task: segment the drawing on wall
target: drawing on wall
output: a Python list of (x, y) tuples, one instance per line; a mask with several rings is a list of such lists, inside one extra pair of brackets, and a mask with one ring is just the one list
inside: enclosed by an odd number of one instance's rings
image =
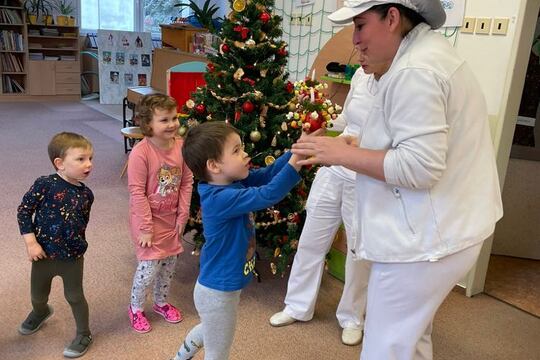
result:
[(106, 64), (110, 64), (111, 62), (111, 52), (109, 51), (103, 51), (102, 56), (102, 61)]
[(145, 74), (138, 74), (138, 85), (141, 86), (147, 86), (147, 75)]
[(465, 9), (465, 0), (441, 0), (441, 3), (446, 13), (447, 18), (445, 23), (442, 27), (458, 27), (462, 26)]
[(141, 63), (143, 67), (145, 67), (150, 66), (150, 55), (148, 54), (142, 54), (141, 57)]
[(99, 67), (100, 91), (100, 104), (121, 104), (123, 99), (127, 94), (127, 88), (133, 86), (149, 86), (151, 78), (151, 69), (152, 65), (151, 61), (152, 43), (150, 33), (106, 30), (99, 30), (97, 36), (97, 42), (100, 50)]
[(134, 66), (138, 65), (138, 54), (130, 54), (129, 57), (129, 64), (132, 66)]
[(315, 2), (315, 0), (294, 0), (296, 1), (294, 3), (295, 7), (300, 7), (309, 5), (313, 5)]
[(125, 61), (125, 56), (123, 52), (117, 52), (116, 55), (116, 65), (124, 65)]
[(131, 73), (125, 73), (124, 76), (124, 84), (127, 86), (133, 86), (133, 74)]
[(110, 74), (110, 82), (113, 84), (118, 84), (119, 82), (119, 72), (117, 71), (111, 71)]

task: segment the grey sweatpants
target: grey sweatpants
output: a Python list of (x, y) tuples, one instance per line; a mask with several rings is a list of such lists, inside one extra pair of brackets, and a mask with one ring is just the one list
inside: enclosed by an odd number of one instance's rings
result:
[(237, 318), (237, 311), (240, 298), (241, 290), (228, 292), (211, 289), (202, 285), (197, 282), (194, 291), (194, 302), (200, 318), (200, 323), (190, 330), (183, 343), (180, 347), (176, 356), (177, 360), (191, 359), (196, 352), (204, 346), (205, 355), (204, 360), (225, 360), (229, 359), (230, 350), (234, 337)]

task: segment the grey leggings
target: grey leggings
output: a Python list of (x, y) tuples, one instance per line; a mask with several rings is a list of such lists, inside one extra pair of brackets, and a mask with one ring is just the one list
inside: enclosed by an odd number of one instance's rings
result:
[(186, 352), (190, 352), (191, 357), (199, 349), (204, 346), (205, 355), (204, 360), (225, 360), (229, 359), (230, 350), (234, 337), (237, 318), (237, 311), (240, 298), (241, 290), (228, 292), (211, 289), (202, 285), (197, 282), (194, 291), (194, 302), (199, 315), (201, 322), (190, 331), (180, 348), (177, 355), (177, 359), (185, 358)]
[(174, 275), (175, 267), (178, 255), (174, 255), (164, 259), (158, 260), (143, 260), (139, 261), (134, 277), (131, 295), (131, 306), (134, 311), (139, 310), (143, 311), (147, 291), (154, 281), (154, 302), (161, 306), (167, 303), (167, 297), (169, 292), (171, 280)]
[(65, 298), (71, 307), (73, 315), (75, 319), (78, 335), (90, 335), (89, 324), (89, 312), (88, 305), (83, 292), (83, 278), (84, 258), (80, 257), (73, 261), (66, 261), (47, 259), (48, 258), (32, 262), (31, 277), (31, 297), (33, 310), (36, 315), (42, 315), (47, 313), (48, 309), (47, 305), (50, 292), (52, 279), (56, 276), (60, 276), (63, 280), (64, 292)]

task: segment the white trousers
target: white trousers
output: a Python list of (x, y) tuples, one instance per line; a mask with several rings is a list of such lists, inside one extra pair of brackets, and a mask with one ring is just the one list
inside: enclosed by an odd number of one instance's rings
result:
[(432, 360), (433, 356), (431, 336), (433, 319), (437, 310), (456, 283), (462, 279), (478, 258), (482, 243), (445, 257), (435, 262), (395, 263), (373, 263), (370, 276), (366, 318), (362, 351), (360, 356), (360, 360)]
[[(310, 191), (306, 206), (307, 216), (299, 241), (297, 252), (294, 259), (288, 284), (284, 312), (297, 320), (307, 321), (312, 319), (324, 268), (325, 257), (330, 249), (338, 229), (343, 221), (345, 227), (348, 247), (352, 246), (357, 236), (354, 225), (356, 208), (355, 195), (355, 181), (347, 181), (333, 173), (328, 167), (321, 167), (317, 173)], [(353, 261), (351, 252), (347, 250), (345, 273), (345, 283), (341, 299), (336, 314), (339, 323), (342, 328), (363, 328), (366, 303), (370, 263), (364, 260)]]

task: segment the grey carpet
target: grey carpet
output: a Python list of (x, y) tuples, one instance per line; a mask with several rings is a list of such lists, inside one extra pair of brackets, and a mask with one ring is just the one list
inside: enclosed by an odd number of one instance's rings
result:
[[(127, 314), (131, 280), (136, 262), (127, 230), (128, 193), (126, 187), (127, 178), (120, 179), (119, 175), (125, 159), (120, 132), (120, 123), (80, 103), (0, 103), (0, 193), (2, 197), (0, 204), (0, 359), (62, 359), (62, 348), (74, 337), (74, 324), (69, 307), (63, 298), (61, 281), (55, 279), (50, 299), (57, 312), (38, 333), (28, 336), (18, 335), (17, 328), (30, 309), (29, 288), (30, 263), (26, 260), (25, 247), (19, 235), (16, 220), (16, 208), (22, 196), (36, 177), (54, 171), (46, 154), (46, 145), (53, 134), (63, 130), (79, 132), (90, 138), (95, 148), (95, 169), (87, 183), (93, 190), (96, 198), (87, 234), (90, 245), (86, 256), (85, 291), (90, 305), (91, 326), (96, 340), (83, 359), (170, 359), (188, 330), (198, 322), (192, 299), (192, 291), (197, 274), (197, 258), (190, 254), (190, 246), (186, 243), (186, 251), (180, 258), (171, 293), (171, 300), (183, 309), (186, 320), (176, 325), (167, 324), (156, 314), (147, 312), (154, 329), (148, 334), (137, 334), (129, 328)], [(340, 331), (334, 314), (343, 284), (327, 274), (324, 278), (315, 317), (311, 322), (276, 329), (268, 326), (268, 317), (281, 309), (287, 281), (270, 275), (267, 264), (260, 264), (264, 282), (251, 284), (243, 293), (237, 330), (231, 360), (269, 360), (358, 359), (360, 347), (348, 347), (340, 344)], [(483, 294), (471, 299), (453, 291), (444, 303), (435, 320), (433, 340), (436, 360), (540, 360), (540, 320)]]

